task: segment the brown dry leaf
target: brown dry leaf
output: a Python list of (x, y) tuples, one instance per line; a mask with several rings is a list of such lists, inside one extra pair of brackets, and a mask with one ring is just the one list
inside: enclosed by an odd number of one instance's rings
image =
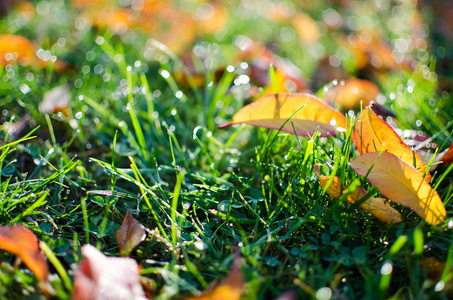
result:
[(280, 93), (282, 94), (269, 94), (244, 107), (233, 116), (233, 121), (225, 125), (219, 126), (219, 129), (236, 124), (243, 123), (266, 128), (275, 129), (294, 134), (295, 133), (302, 136), (309, 136), (317, 132), (322, 136), (335, 135), (337, 128), (343, 129), (346, 128), (346, 119), (344, 115), (338, 111), (332, 108), (314, 96), (309, 94), (300, 93), (288, 94)]
[(379, 87), (374, 83), (368, 80), (364, 80), (355, 78), (348, 78), (344, 83), (344, 85), (337, 85), (327, 91), (323, 99), (328, 103), (341, 108), (347, 110), (360, 107), (361, 101), (363, 106), (364, 107), (369, 106), (370, 102), (375, 100), (380, 91)]
[(374, 186), (378, 187), (381, 193), (393, 202), (401, 204), (411, 208), (428, 223), (435, 225), (439, 224), (445, 220), (446, 216), (446, 211), (442, 201), (438, 194), (424, 179), (420, 173), (412, 166), (390, 152), (372, 152), (364, 154), (353, 159), (349, 163), (356, 173), (367, 178)]
[[(371, 197), (363, 202), (360, 207), (369, 212), (378, 219), (383, 222), (391, 224), (392, 223), (398, 223), (402, 221), (402, 218), (400, 213), (386, 202), (386, 200), (382, 198), (377, 198)], [(332, 183), (328, 186), (327, 192), (331, 197), (336, 199), (340, 198), (341, 194), (341, 181), (339, 177), (335, 176)], [(359, 187), (347, 196), (346, 201), (352, 204), (356, 203), (358, 201), (367, 194), (366, 190), (360, 187)], [(315, 173), (317, 174), (320, 180), (320, 185), (324, 188), (327, 184), (331, 177), (329, 176), (321, 176), (318, 166), (315, 165), (314, 168)], [(347, 187), (343, 188), (343, 193), (346, 191)]]
[(243, 275), (241, 271), (241, 258), (239, 256), (235, 257), (233, 266), (228, 276), (219, 284), (212, 287), (203, 293), (199, 296), (185, 299), (186, 300), (239, 300), (243, 291), (244, 283), (244, 279)]
[[(427, 167), (423, 161), (419, 154), (414, 151), (404, 143), (398, 135), (385, 121), (381, 119), (368, 107), (362, 113), (359, 117), (359, 119), (355, 126), (353, 134), (353, 138), (360, 154), (384, 150), (393, 154), (400, 158), (407, 163), (414, 166), (423, 175)], [(428, 171), (425, 180), (429, 183), (431, 176)], [(415, 159), (415, 165), (413, 164)]]
[(145, 300), (144, 292), (140, 283), (139, 270), (136, 261), (130, 258), (114, 257), (108, 257), (103, 254), (93, 246), (87, 244), (82, 247), (82, 251), (84, 258), (80, 263), (74, 277), (74, 291), (72, 297), (73, 300), (89, 300), (106, 299), (129, 300)]
[(143, 225), (142, 225), (136, 220), (132, 216), (132, 214), (128, 207), (124, 220), (120, 228), (116, 231), (115, 236), (120, 252), (122, 256), (126, 256), (139, 244), (146, 238), (145, 230)]
[[(427, 257), (429, 258), (424, 258), (419, 261), (420, 266), (422, 266), (426, 271), (427, 278), (436, 282), (440, 281), (442, 279), (442, 275), (444, 271), (447, 266), (445, 262), (440, 262), (437, 258), (431, 257)], [(450, 297), (453, 292), (453, 280), (451, 277), (448, 281), (444, 282), (444, 287), (442, 290), (447, 292)], [(450, 264), (448, 267), (450, 274), (452, 271), (452, 267)]]
[(0, 248), (16, 255), (19, 256), (28, 267), (36, 276), (42, 285), (48, 281), (48, 266), (44, 255), (41, 251), (36, 236), (28, 229), (19, 225), (14, 225), (12, 226), (0, 226)]

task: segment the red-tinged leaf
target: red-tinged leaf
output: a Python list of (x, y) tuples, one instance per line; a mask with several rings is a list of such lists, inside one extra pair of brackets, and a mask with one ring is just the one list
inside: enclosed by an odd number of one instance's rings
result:
[(443, 153), (442, 159), (441, 159), (444, 164), (449, 164), (453, 163), (453, 142), (452, 144), (444, 154)]
[[(369, 212), (378, 219), (383, 222), (388, 223), (398, 223), (402, 221), (401, 214), (395, 209), (388, 204), (384, 198), (377, 198), (371, 197), (360, 204), (360, 207)], [(332, 182), (329, 186), (326, 192), (333, 198), (338, 199), (341, 195), (341, 188), (342, 186), (340, 177), (335, 176)], [(367, 194), (366, 190), (360, 187), (359, 187), (351, 193), (346, 197), (346, 201), (352, 204), (357, 202)], [(320, 180), (320, 184), (324, 189), (331, 177), (329, 176), (324, 176), (320, 175), (319, 167), (314, 166), (314, 171), (318, 176)], [(347, 187), (343, 188), (343, 193), (346, 191)]]
[(379, 188), (380, 192), (391, 201), (404, 205), (412, 209), (427, 222), (434, 225), (439, 224), (445, 220), (446, 215), (446, 211), (441, 199), (438, 194), (424, 179), (420, 173), (411, 165), (389, 152), (371, 152), (355, 158), (348, 163), (354, 169), (356, 173), (362, 176), (366, 176), (370, 183)]
[(115, 236), (120, 252), (122, 256), (126, 256), (139, 244), (146, 238), (145, 230), (143, 225), (142, 225), (136, 220), (132, 216), (132, 214), (128, 207), (124, 220), (120, 228), (116, 231)]
[(199, 296), (185, 299), (186, 300), (239, 300), (243, 291), (244, 283), (244, 279), (243, 275), (241, 271), (241, 259), (238, 257), (236, 257), (232, 268), (228, 276), (219, 284), (212, 287), (203, 293)]
[(42, 284), (48, 281), (48, 266), (44, 255), (41, 251), (36, 236), (28, 229), (19, 225), (14, 225), (12, 226), (0, 226), (0, 248), (20, 257), (27, 266), (36, 276), (41, 283)]
[(83, 245), (82, 250), (84, 258), (80, 263), (78, 269), (75, 274), (73, 300), (115, 299), (122, 300), (142, 300), (146, 299), (142, 288), (140, 284), (139, 271), (137, 264), (134, 259), (118, 257), (107, 257), (94, 247), (90, 245)]
[(379, 87), (374, 83), (368, 80), (364, 80), (355, 78), (350, 78), (344, 82), (344, 85), (337, 85), (327, 91), (323, 97), (326, 102), (342, 109), (347, 110), (354, 108), (359, 108), (362, 102), (363, 107), (368, 106), (370, 102), (375, 100), (380, 91)]
[(307, 94), (299, 93), (301, 94), (272, 94), (264, 96), (252, 103), (244, 107), (235, 114), (232, 122), (218, 127), (222, 128), (236, 124), (244, 123), (256, 126), (274, 129), (281, 129), (282, 131), (303, 136), (308, 136), (312, 135), (318, 130), (322, 136), (334, 135), (336, 132), (336, 128), (342, 129), (346, 128), (346, 120), (344, 115), (338, 111), (330, 107), (314, 96)]
[[(398, 135), (385, 121), (381, 119), (368, 107), (362, 113), (359, 117), (359, 119), (354, 128), (353, 138), (360, 154), (384, 150), (393, 154), (400, 158), (407, 163), (415, 167), (423, 175), (427, 167), (423, 161), (419, 154), (414, 151), (404, 143)], [(425, 180), (429, 183), (431, 176), (428, 171)]]

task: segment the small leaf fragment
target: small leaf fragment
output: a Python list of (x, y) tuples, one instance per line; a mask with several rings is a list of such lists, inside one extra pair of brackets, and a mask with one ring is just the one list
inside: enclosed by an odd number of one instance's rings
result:
[(274, 129), (281, 129), (282, 131), (303, 136), (310, 136), (319, 131), (320, 135), (324, 137), (330, 135), (334, 135), (337, 128), (346, 129), (346, 119), (344, 115), (338, 111), (332, 108), (314, 96), (309, 94), (299, 93), (288, 94), (282, 93), (277, 94), (269, 94), (258, 99), (254, 102), (240, 109), (234, 116), (232, 122), (225, 125), (219, 126), (219, 128), (224, 128), (235, 124), (244, 123), (256, 126)]
[(143, 241), (146, 237), (144, 226), (139, 223), (138, 221), (133, 218), (130, 210), (128, 207), (125, 217), (121, 226), (115, 233), (115, 238), (118, 244), (119, 249), (122, 256), (126, 256), (139, 244)]
[(370, 183), (379, 188), (381, 193), (393, 202), (401, 204), (413, 209), (415, 212), (427, 222), (433, 225), (439, 224), (445, 220), (446, 214), (445, 208), (441, 199), (438, 194), (424, 179), (420, 173), (414, 167), (393, 154), (388, 152), (371, 152), (357, 157), (350, 161), (349, 165), (354, 169), (356, 173), (362, 176), (366, 176)]
[(74, 292), (72, 296), (72, 300), (87, 300), (92, 299), (145, 300), (144, 292), (140, 283), (139, 271), (137, 263), (132, 258), (112, 257), (108, 257), (103, 254), (93, 246), (87, 244), (82, 247), (82, 251), (84, 258), (80, 263), (74, 278)]
[[(393, 154), (400, 158), (407, 163), (413, 166), (423, 175), (427, 167), (418, 153), (414, 151), (404, 143), (398, 135), (385, 121), (381, 119), (368, 107), (361, 114), (358, 121), (355, 126), (353, 136), (355, 142), (359, 153), (361, 154), (384, 150)], [(429, 183), (431, 176), (428, 171), (425, 180)]]
[(19, 225), (14, 225), (12, 226), (0, 226), (0, 248), (20, 257), (22, 260), (36, 276), (40, 282), (42, 284), (48, 281), (48, 266), (44, 255), (41, 251), (36, 236), (28, 229)]
[(449, 164), (453, 163), (453, 142), (452, 144), (446, 151), (442, 156), (441, 159), (444, 164)]
[[(400, 213), (386, 202), (386, 200), (382, 198), (377, 198), (371, 197), (360, 204), (360, 207), (369, 212), (374, 216), (381, 221), (385, 223), (398, 223), (402, 221), (402, 218)], [(328, 187), (327, 192), (331, 197), (336, 199), (340, 198), (341, 194), (341, 181), (339, 177), (335, 176), (332, 182)], [(352, 204), (357, 202), (367, 194), (366, 190), (360, 187), (356, 189), (346, 197), (346, 201)], [(332, 177), (328, 176), (324, 176), (320, 175), (319, 168), (316, 166), (314, 166), (315, 173), (317, 174), (320, 180), (320, 185), (324, 188)], [(343, 193), (348, 189), (345, 186)]]
[(241, 269), (241, 258), (236, 255), (233, 266), (228, 276), (219, 284), (213, 286), (199, 296), (185, 299), (186, 300), (239, 300), (242, 294), (244, 285), (244, 278)]

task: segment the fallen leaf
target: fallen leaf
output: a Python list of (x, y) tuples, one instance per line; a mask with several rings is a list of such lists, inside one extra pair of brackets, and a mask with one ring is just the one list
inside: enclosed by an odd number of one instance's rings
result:
[(19, 256), (28, 267), (36, 276), (42, 285), (48, 281), (48, 266), (44, 255), (41, 251), (36, 236), (28, 229), (19, 225), (14, 225), (12, 226), (0, 226), (0, 249), (2, 249)]
[(243, 291), (244, 284), (244, 280), (243, 275), (241, 271), (241, 258), (238, 256), (235, 258), (233, 266), (228, 276), (219, 284), (213, 286), (199, 296), (185, 299), (186, 300), (239, 300)]
[(268, 85), (264, 88), (261, 94), (262, 96), (269, 94), (275, 94), (274, 84), (276, 85), (278, 93), (287, 93), (288, 91), (285, 85), (286, 79), (284, 73), (280, 69), (276, 69), (275, 72), (275, 83), (273, 83), (271, 79), (269, 79)]
[(108, 257), (103, 254), (93, 246), (87, 244), (82, 247), (82, 251), (84, 258), (80, 263), (74, 278), (74, 291), (72, 297), (73, 300), (95, 300), (99, 299), (138, 300), (142, 300), (146, 299), (142, 288), (140, 284), (139, 271), (137, 264), (132, 258), (112, 257)]
[(364, 80), (355, 78), (350, 78), (345, 81), (343, 85), (339, 84), (334, 86), (325, 93), (323, 100), (330, 104), (343, 109), (347, 110), (355, 108), (360, 108), (361, 102), (364, 108), (369, 105), (371, 101), (375, 100), (380, 91), (379, 87), (374, 83), (368, 80)]
[(260, 87), (266, 86), (269, 82), (269, 68), (272, 63), (276, 70), (280, 70), (284, 74), (285, 78), (295, 85), (291, 90), (301, 91), (309, 89), (309, 84), (303, 77), (302, 70), (289, 60), (278, 56), (268, 48), (260, 44), (260, 43), (249, 40), (245, 40), (237, 45), (241, 50), (241, 52), (235, 60), (248, 62), (250, 71), (249, 75), (251, 82)]
[[(354, 129), (353, 138), (356, 144), (359, 153), (361, 154), (383, 150), (392, 153), (407, 163), (414, 166), (423, 175), (427, 167), (418, 153), (414, 151), (404, 143), (398, 135), (385, 121), (380, 118), (368, 107), (360, 115)], [(431, 175), (427, 172), (425, 179), (428, 183), (431, 180)]]
[(211, 1), (199, 5), (194, 15), (196, 22), (196, 31), (198, 35), (208, 34), (212, 34), (224, 28), (228, 18), (227, 6), (220, 1)]
[(6, 34), (0, 34), (0, 66), (3, 66), (9, 63), (14, 62), (19, 62), (25, 65), (32, 63), (36, 63), (38, 59), (35, 54), (34, 46), (31, 41), (24, 37), (23, 36)]
[(449, 164), (453, 163), (453, 142), (452, 144), (443, 155), (441, 161), (445, 164)]
[(414, 167), (395, 155), (389, 152), (370, 152), (357, 157), (350, 161), (349, 165), (354, 169), (356, 173), (362, 176), (366, 176), (370, 183), (379, 188), (380, 192), (391, 201), (404, 205), (412, 209), (427, 222), (434, 225), (439, 224), (445, 220), (446, 214), (445, 208), (438, 194), (424, 179), (420, 173)]
[(370, 41), (365, 41), (358, 35), (347, 39), (348, 41), (345, 46), (348, 48), (355, 60), (356, 68), (361, 69), (368, 67), (375, 70), (398, 70), (404, 66), (404, 64), (396, 62), (392, 55), (393, 51), (391, 47), (377, 36), (372, 36)]
[(43, 97), (43, 101), (39, 105), (39, 111), (42, 113), (50, 113), (61, 112), (68, 116), (69, 116), (69, 109), (68, 105), (69, 105), (71, 99), (69, 87), (68, 85), (62, 85), (51, 89), (45, 93)]
[(307, 45), (311, 45), (317, 43), (319, 39), (320, 35), (320, 30), (316, 22), (309, 16), (303, 13), (296, 13), (291, 19), (293, 27), (296, 33), (298, 40), (302, 43)]
[(143, 241), (146, 237), (144, 226), (139, 223), (138, 221), (133, 218), (130, 209), (128, 208), (124, 219), (122, 224), (120, 228), (116, 231), (115, 236), (120, 252), (122, 256), (126, 256), (139, 244)]
[[(400, 213), (386, 202), (386, 200), (382, 198), (377, 198), (371, 197), (360, 204), (360, 207), (369, 212), (378, 219), (383, 222), (391, 224), (392, 223), (398, 223), (402, 221), (402, 218)], [(342, 186), (340, 177), (335, 176), (332, 182), (329, 186), (326, 192), (333, 198), (338, 199), (341, 195), (341, 188)], [(346, 202), (353, 204), (357, 202), (367, 194), (366, 190), (360, 187), (359, 187), (351, 193), (346, 197)], [(321, 176), (318, 166), (314, 166), (314, 170), (320, 180), (320, 185), (324, 189), (331, 177), (329, 176)], [(347, 188), (344, 186), (343, 192), (344, 194)]]
[(254, 102), (244, 107), (234, 115), (232, 122), (218, 127), (223, 128), (236, 124), (244, 123), (256, 126), (280, 130), (282, 126), (282, 131), (303, 136), (309, 136), (318, 131), (323, 137), (336, 134), (336, 128), (340, 128), (339, 130), (346, 128), (346, 120), (344, 115), (338, 111), (330, 107), (319, 99), (312, 95), (300, 93), (288, 94), (279, 93), (281, 94), (269, 94), (258, 99)]

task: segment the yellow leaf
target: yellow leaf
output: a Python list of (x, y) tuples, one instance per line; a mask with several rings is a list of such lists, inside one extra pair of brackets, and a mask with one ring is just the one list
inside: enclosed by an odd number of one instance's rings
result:
[(445, 208), (437, 192), (427, 183), (419, 172), (412, 166), (393, 154), (388, 152), (382, 152), (379, 156), (379, 152), (371, 152), (357, 157), (348, 163), (354, 169), (356, 173), (362, 176), (366, 176), (370, 183), (379, 188), (382, 194), (392, 201), (406, 206), (411, 208), (428, 223), (436, 225), (445, 220), (446, 214)]
[[(400, 158), (407, 163), (417, 168), (422, 175), (424, 173), (427, 167), (418, 153), (414, 151), (404, 143), (398, 135), (385, 121), (381, 119), (368, 107), (361, 114), (358, 121), (355, 126), (353, 136), (355, 143), (360, 154), (384, 150), (393, 154)], [(429, 171), (424, 179), (429, 182), (431, 178)]]
[(304, 44), (312, 45), (318, 42), (320, 35), (320, 30), (316, 22), (309, 16), (303, 13), (297, 13), (291, 18), (293, 26), (299, 41)]
[(118, 244), (119, 249), (122, 256), (125, 256), (144, 240), (146, 236), (144, 228), (138, 221), (133, 218), (131, 212), (128, 207), (125, 217), (121, 226), (115, 233), (115, 238)]
[[(371, 197), (360, 204), (360, 207), (369, 212), (378, 219), (383, 222), (388, 223), (398, 223), (402, 221), (401, 214), (395, 209), (387, 203), (385, 199)], [(341, 194), (341, 181), (339, 177), (335, 176), (332, 182), (328, 187), (327, 192), (331, 197), (336, 199), (340, 198)], [(366, 190), (360, 187), (359, 187), (347, 196), (346, 201), (352, 204), (357, 202), (367, 194)], [(315, 173), (317, 174), (320, 180), (320, 185), (324, 188), (332, 177), (328, 176), (321, 176), (318, 167), (314, 166)], [(343, 194), (347, 189), (346, 186), (343, 190)]]
[(40, 250), (37, 238), (29, 229), (19, 225), (15, 225), (11, 226), (0, 226), (0, 249), (3, 249), (20, 257), (27, 266), (36, 276), (41, 283), (42, 284), (48, 281), (48, 266), (44, 255)]
[(282, 93), (278, 94), (269, 94), (242, 108), (239, 112), (234, 115), (232, 122), (218, 127), (221, 128), (236, 124), (244, 123), (256, 126), (274, 129), (278, 129), (282, 127), (282, 131), (303, 136), (308, 136), (313, 135), (317, 130), (323, 137), (336, 134), (336, 128), (346, 128), (346, 120), (344, 115), (326, 104), (312, 95), (301, 93), (287, 94)]

